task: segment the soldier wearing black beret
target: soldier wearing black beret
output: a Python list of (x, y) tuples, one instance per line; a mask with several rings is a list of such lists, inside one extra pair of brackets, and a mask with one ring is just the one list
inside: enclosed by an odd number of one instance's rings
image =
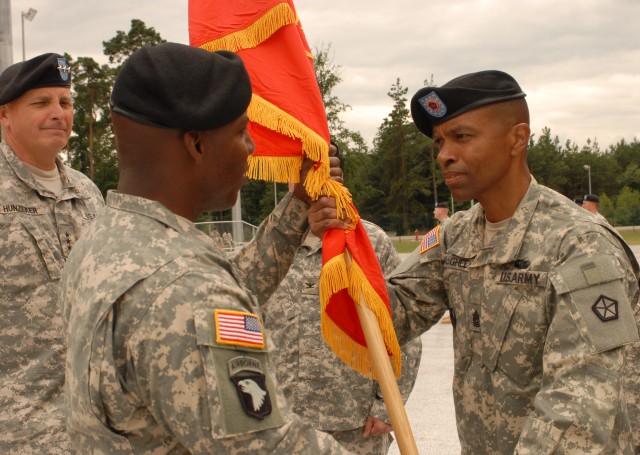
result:
[(231, 258), (193, 224), (202, 211), (229, 209), (236, 201), (247, 170), (247, 158), (255, 146), (247, 131), (247, 110), (252, 94), (249, 77), (241, 59), (231, 52), (212, 52), (172, 42), (138, 49), (124, 65), (115, 82), (111, 98), (113, 127), (121, 172), (117, 191), (107, 193), (107, 207), (85, 234), (67, 261), (62, 280), (64, 324), (69, 339), (69, 356), (66, 364), (69, 432), (78, 453), (292, 453), (337, 454), (346, 453), (333, 439), (302, 422), (286, 405), (269, 362), (269, 350), (258, 304), (266, 301), (286, 273), (308, 225), (344, 226), (342, 221), (324, 219), (323, 213), (307, 222), (307, 196), (302, 185), (296, 185), (261, 226), (253, 241)]
[(65, 342), (60, 326), (59, 276), (66, 258), (77, 239), (103, 205), (103, 198), (97, 187), (84, 175), (63, 164), (58, 155), (67, 143), (73, 125), (73, 104), (70, 90), (72, 75), (70, 66), (62, 55), (47, 53), (8, 67), (0, 75), (0, 119), (2, 138), (0, 145), (0, 280), (0, 381), (2, 392), (0, 399), (0, 448), (3, 453), (69, 453), (71, 449), (64, 425), (63, 395), (65, 352)]
[(602, 222), (608, 223), (607, 219), (603, 215), (599, 213), (600, 198), (594, 194), (585, 194), (583, 200), (582, 207), (588, 211), (592, 213)]
[(435, 204), (434, 211), (433, 213), (435, 218), (441, 223), (447, 218), (448, 218), (449, 206), (446, 202), (439, 202)]
[[(387, 280), (396, 329), (401, 341), (411, 339), (438, 322), (448, 309), (451, 313), (455, 351), (454, 396), (459, 440), (464, 454), (633, 453), (632, 430), (639, 434), (638, 407), (638, 263), (625, 242), (607, 223), (599, 221), (565, 197), (537, 183), (529, 171), (526, 154), (530, 136), (529, 113), (523, 90), (510, 74), (491, 70), (462, 75), (439, 87), (423, 87), (411, 99), (411, 111), (416, 127), (435, 142), (444, 179), (455, 199), (479, 201), (471, 209), (456, 213), (426, 235), (419, 247)], [(636, 353), (635, 361), (624, 363), (626, 349)]]

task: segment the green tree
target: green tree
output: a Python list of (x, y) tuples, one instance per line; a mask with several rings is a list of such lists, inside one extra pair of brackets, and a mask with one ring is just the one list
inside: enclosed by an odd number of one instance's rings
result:
[(416, 227), (425, 224), (428, 198), (431, 194), (430, 182), (431, 166), (430, 139), (419, 132), (411, 120), (407, 106), (407, 88), (402, 86), (398, 78), (387, 94), (394, 102), (392, 110), (379, 128), (374, 141), (372, 172), (370, 176), (372, 184), (377, 186), (385, 197), (368, 201), (368, 208), (377, 215), (390, 214), (396, 220), (388, 220), (393, 224), (382, 227), (401, 233), (413, 232)]
[(74, 63), (71, 56), (66, 56), (73, 66), (73, 89), (72, 94), (74, 101), (74, 132), (69, 142), (69, 162), (72, 167), (86, 174), (104, 192), (117, 186), (117, 160), (109, 120), (109, 97), (112, 83), (111, 72), (107, 65), (100, 65), (93, 59), (89, 57), (79, 57)]
[(143, 21), (138, 19), (131, 19), (131, 29), (127, 32), (121, 31), (117, 31), (115, 37), (103, 42), (104, 55), (108, 56), (110, 64), (115, 65), (116, 73), (127, 58), (141, 47), (157, 45), (166, 41), (161, 36), (153, 27), (147, 27)]
[(630, 162), (626, 167), (622, 173), (617, 177), (616, 182), (619, 185), (623, 187), (628, 187), (635, 190), (640, 190), (640, 167), (634, 162)]
[(609, 224), (615, 225), (615, 208), (614, 201), (605, 194), (601, 194), (600, 197), (599, 212), (611, 223)]
[(536, 139), (532, 136), (530, 139), (528, 148), (527, 157), (529, 168), (532, 174), (539, 183), (559, 191), (563, 190), (567, 181), (568, 168), (565, 162), (563, 161), (564, 157), (559, 138), (556, 136), (552, 138), (551, 133), (549, 128), (544, 128), (541, 135)]
[(637, 191), (625, 186), (616, 199), (616, 207), (613, 224), (620, 226), (632, 225), (636, 225), (640, 224), (640, 192)]
[(117, 31), (115, 37), (103, 43), (105, 55), (109, 58), (110, 65), (102, 65), (88, 57), (79, 57), (74, 63), (71, 56), (66, 56), (73, 65), (74, 132), (69, 142), (69, 161), (71, 166), (89, 176), (104, 194), (110, 189), (117, 187), (118, 173), (114, 139), (110, 126), (110, 117), (109, 98), (115, 76), (124, 60), (143, 45), (154, 45), (164, 41), (153, 27), (147, 27), (142, 20), (132, 19), (130, 32)]

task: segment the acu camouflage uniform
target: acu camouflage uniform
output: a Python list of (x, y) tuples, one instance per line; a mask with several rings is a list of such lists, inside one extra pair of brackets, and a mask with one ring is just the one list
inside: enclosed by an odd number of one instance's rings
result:
[(176, 454), (248, 453), (305, 454), (345, 453), (329, 435), (318, 433), (290, 412), (277, 385), (266, 346), (251, 345), (227, 338), (230, 331), (217, 322), (220, 315), (243, 313), (255, 335), (264, 336), (257, 301), (265, 302), (285, 274), (306, 227), (306, 204), (287, 196), (258, 231), (256, 239), (230, 262), (221, 249), (192, 223), (176, 215), (157, 202), (110, 191), (106, 209), (75, 246), (62, 277), (63, 317), (69, 346), (66, 391), (69, 433), (79, 454), (167, 453)]
[(606, 225), (597, 224), (595, 218), (559, 194), (533, 181), (510, 221), (487, 245), (483, 247), (484, 211), (479, 204), (468, 211), (457, 213), (441, 227), (437, 236), (426, 236), (421, 247), (425, 252), (416, 251), (390, 277), (390, 293), (403, 303), (394, 307), (397, 330), (414, 336), (434, 324), (447, 309), (453, 310), (455, 372), (453, 388), (459, 438), (463, 454), (632, 454), (629, 419), (623, 384), (623, 352), (625, 345), (638, 341), (638, 331), (633, 314), (638, 297), (637, 264), (633, 255)]
[[(354, 453), (371, 454), (386, 454), (392, 441), (390, 433), (363, 439), (362, 434), (366, 417), (370, 415), (388, 423), (390, 422), (376, 382), (356, 372), (342, 362), (324, 342), (321, 332), (318, 282), (322, 263), (321, 239), (310, 233), (297, 251), (289, 272), (263, 309), (266, 327), (273, 342), (279, 383), (295, 413), (319, 430), (330, 432), (337, 440)], [(374, 224), (363, 221), (365, 227), (384, 273), (390, 273), (399, 263), (399, 257), (392, 243), (384, 231)], [(421, 340), (417, 338), (402, 346), (403, 374), (399, 382), (400, 391), (406, 401), (414, 385), (421, 357)]]
[(64, 427), (63, 397), (65, 349), (60, 317), (58, 282), (63, 265), (72, 247), (82, 232), (92, 221), (103, 204), (102, 196), (96, 186), (84, 175), (56, 161), (64, 187), (58, 197), (39, 184), (4, 140), (0, 145), (0, 288), (0, 359), (0, 453), (63, 453), (70, 448)]

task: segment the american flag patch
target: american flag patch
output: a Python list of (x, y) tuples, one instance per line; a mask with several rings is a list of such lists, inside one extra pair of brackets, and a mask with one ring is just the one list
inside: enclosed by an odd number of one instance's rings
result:
[(420, 247), (420, 252), (421, 254), (434, 247), (440, 244), (440, 240), (439, 236), (440, 224), (426, 234), (423, 238)]
[(214, 310), (214, 320), (216, 331), (216, 341), (221, 344), (225, 344), (250, 347), (261, 348), (265, 346), (262, 328), (260, 321), (257, 316), (251, 313), (229, 310)]

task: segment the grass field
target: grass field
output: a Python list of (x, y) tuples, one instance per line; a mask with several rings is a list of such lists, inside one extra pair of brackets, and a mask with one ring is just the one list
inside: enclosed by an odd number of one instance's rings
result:
[[(394, 240), (393, 243), (398, 253), (409, 253), (413, 251), (420, 243), (416, 241), (406, 241)], [(640, 245), (640, 230), (636, 231), (624, 231), (620, 232), (625, 241), (630, 245)]]
[(625, 240), (629, 245), (640, 245), (640, 231), (622, 231), (620, 233)]
[(394, 240), (393, 243), (398, 253), (409, 253), (413, 251), (419, 244), (421, 242), (415, 241), (400, 241)]

